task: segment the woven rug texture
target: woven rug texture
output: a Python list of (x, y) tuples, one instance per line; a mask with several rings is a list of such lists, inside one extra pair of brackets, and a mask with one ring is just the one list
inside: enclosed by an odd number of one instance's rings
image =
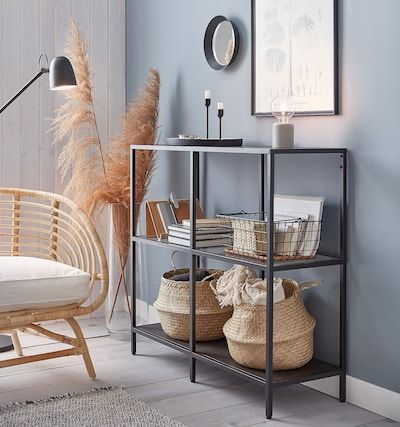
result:
[(5, 406), (0, 406), (0, 427), (6, 427), (99, 427), (164, 427), (182, 427), (184, 426), (126, 392), (120, 387), (109, 388), (95, 389), (80, 393), (69, 394), (36, 401), (20, 402)]

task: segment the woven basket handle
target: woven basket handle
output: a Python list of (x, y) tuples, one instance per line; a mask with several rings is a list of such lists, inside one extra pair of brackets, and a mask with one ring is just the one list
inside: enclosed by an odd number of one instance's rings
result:
[(301, 293), (301, 291), (315, 287), (321, 284), (323, 282), (320, 280), (312, 280), (308, 281), (303, 281), (299, 283), (299, 290)]
[(179, 251), (175, 250), (171, 252), (170, 259), (170, 263), (173, 269), (173, 271), (176, 271), (177, 269), (175, 265), (174, 261), (173, 257), (174, 259), (175, 254), (179, 253), (177, 252)]
[(216, 276), (221, 272), (217, 271), (212, 274), (206, 277), (202, 280), (201, 280), (200, 284), (201, 283), (205, 282)]

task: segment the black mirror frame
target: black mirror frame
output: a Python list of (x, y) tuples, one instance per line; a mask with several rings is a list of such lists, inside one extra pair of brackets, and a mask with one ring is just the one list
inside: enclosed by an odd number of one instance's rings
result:
[[(209, 66), (215, 70), (221, 70), (225, 69), (231, 65), (235, 60), (238, 54), (240, 43), (240, 39), (238, 30), (234, 23), (223, 16), (219, 15), (214, 17), (209, 23), (205, 32), (204, 39), (204, 53)], [(225, 21), (229, 21), (232, 26), (234, 33), (235, 43), (234, 50), (231, 61), (227, 65), (222, 65), (218, 63), (214, 56), (212, 44), (213, 44), (213, 37), (216, 29), (220, 23)]]

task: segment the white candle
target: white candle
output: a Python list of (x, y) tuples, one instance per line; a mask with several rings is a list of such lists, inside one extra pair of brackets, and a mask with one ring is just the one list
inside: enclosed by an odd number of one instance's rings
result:
[(211, 91), (209, 90), (205, 90), (205, 99), (211, 99)]
[(223, 110), (224, 108), (224, 104), (222, 102), (218, 102), (217, 105), (217, 109), (219, 110)]

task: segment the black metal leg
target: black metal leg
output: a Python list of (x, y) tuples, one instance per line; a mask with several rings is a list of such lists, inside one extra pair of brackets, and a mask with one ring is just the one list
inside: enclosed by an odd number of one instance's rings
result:
[(196, 297), (195, 293), (196, 285), (195, 279), (196, 275), (196, 256), (191, 256), (190, 275), (191, 286), (190, 293), (190, 339), (189, 341), (191, 354), (190, 363), (190, 381), (195, 383), (196, 379), (196, 360), (193, 356), (193, 354), (196, 350), (196, 315), (195, 317), (196, 309)]
[(268, 221), (267, 223), (268, 231), (267, 264), (265, 272), (267, 279), (267, 293), (266, 316), (266, 382), (265, 386), (266, 408), (266, 415), (267, 419), (272, 419), (273, 393), (273, 388), (272, 384), (273, 378), (273, 276), (274, 274), (273, 267), (274, 230), (274, 154), (270, 153), (267, 157), (268, 165), (267, 199), (268, 207)]
[[(190, 261), (190, 328), (189, 345), (191, 354), (190, 371), (190, 382), (196, 382), (196, 361), (193, 356), (196, 350), (196, 267), (198, 264), (198, 257), (191, 252)], [(190, 250), (193, 251), (196, 247), (196, 211), (197, 199), (199, 196), (199, 152), (190, 152)]]
[(135, 355), (136, 353), (136, 342), (137, 338), (136, 337), (136, 333), (134, 332), (132, 332), (131, 341), (131, 351), (132, 355)]
[[(131, 307), (131, 311), (132, 327), (136, 327), (136, 263), (137, 243), (133, 241), (132, 246), (132, 288), (131, 292), (132, 298)], [(131, 345), (131, 352), (134, 356), (136, 354), (137, 338), (137, 334), (132, 330)]]
[(341, 370), (339, 384), (339, 398), (340, 402), (346, 402), (346, 367), (347, 363), (346, 362), (346, 267), (341, 265), (340, 278), (340, 366)]
[(340, 380), (339, 399), (342, 403), (346, 401), (346, 384), (347, 362), (347, 313), (347, 268), (346, 264), (347, 258), (347, 154), (346, 152), (341, 155), (342, 165), (341, 163), (342, 173), (342, 184), (340, 206), (340, 256), (344, 263), (340, 268), (340, 369), (341, 367)]
[[(132, 289), (131, 293), (132, 297), (131, 307), (131, 311), (132, 327), (136, 327), (136, 244), (134, 241), (132, 244)], [(134, 356), (136, 354), (137, 340), (137, 334), (132, 330), (131, 343), (131, 352)]]
[[(136, 193), (135, 182), (136, 150), (131, 150), (131, 155), (130, 159), (131, 165), (131, 174), (130, 178), (131, 198), (130, 223), (131, 237), (136, 235), (135, 223), (136, 211)], [(136, 327), (136, 248), (137, 242), (132, 242), (131, 246), (132, 254), (131, 258), (132, 276), (131, 283), (132, 281), (131, 296), (132, 294), (131, 313), (131, 318), (132, 328)], [(131, 344), (131, 352), (133, 355), (136, 354), (136, 347), (137, 339), (136, 334), (132, 329)]]
[(344, 371), (340, 373), (339, 381), (340, 381), (339, 397), (339, 401), (342, 402), (346, 402), (346, 372)]
[(190, 362), (190, 380), (192, 383), (196, 382), (196, 359), (193, 357), (191, 357)]

